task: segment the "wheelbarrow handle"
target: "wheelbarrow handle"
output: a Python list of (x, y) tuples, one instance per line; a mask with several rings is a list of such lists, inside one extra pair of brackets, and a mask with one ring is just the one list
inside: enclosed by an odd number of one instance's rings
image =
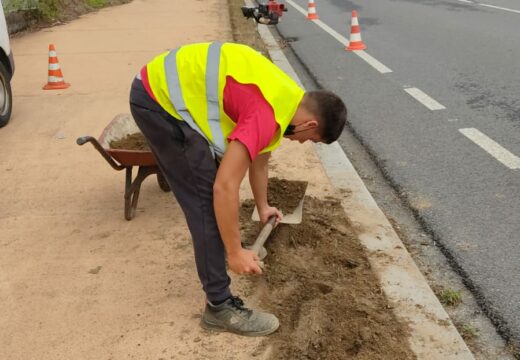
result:
[(82, 136), (77, 139), (76, 142), (80, 146), (86, 144), (84, 143), (90, 142), (113, 168), (117, 170), (121, 170), (125, 168), (125, 166), (121, 165), (114, 161), (114, 160), (94, 137), (90, 136)]
[(267, 222), (262, 229), (255, 242), (251, 247), (250, 249), (258, 255), (260, 250), (269, 236), (276, 223), (276, 215), (274, 215), (269, 218)]
[(89, 136), (84, 136), (77, 138), (77, 140), (76, 141), (79, 146), (83, 145), (87, 142), (91, 141), (91, 139), (92, 139), (96, 140), (93, 137)]

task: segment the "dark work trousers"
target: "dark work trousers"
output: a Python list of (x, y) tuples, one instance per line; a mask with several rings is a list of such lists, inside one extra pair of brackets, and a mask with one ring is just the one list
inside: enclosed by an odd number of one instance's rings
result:
[(183, 121), (178, 120), (169, 114), (156, 102), (149, 96), (140, 80), (135, 79), (132, 85), (130, 95), (130, 106), (132, 115), (141, 131), (146, 138), (158, 164), (184, 213), (192, 238), (198, 275), (208, 300), (212, 302), (222, 301), (232, 295), (229, 288), (230, 280), (226, 270), (225, 249), (217, 225), (213, 204), (213, 185), (216, 177), (217, 165), (206, 140)]

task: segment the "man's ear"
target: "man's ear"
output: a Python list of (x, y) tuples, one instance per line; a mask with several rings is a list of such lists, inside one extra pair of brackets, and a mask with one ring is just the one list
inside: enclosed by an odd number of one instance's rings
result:
[(312, 129), (318, 127), (319, 123), (318, 122), (315, 118), (312, 118), (308, 120), (304, 123), (305, 128), (308, 129)]

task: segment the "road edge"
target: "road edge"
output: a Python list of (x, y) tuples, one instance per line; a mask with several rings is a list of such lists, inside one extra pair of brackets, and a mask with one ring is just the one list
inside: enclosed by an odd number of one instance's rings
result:
[[(379, 280), (382, 288), (390, 302), (394, 304), (393, 312), (409, 326), (411, 331), (409, 340), (411, 348), (419, 359), (438, 360), (474, 360), (473, 355), (460, 335), (399, 237), (371, 195), (350, 161), (339, 144), (336, 142), (330, 145), (315, 145), (314, 149), (332, 185), (345, 195), (341, 200), (347, 216), (356, 229), (361, 242), (367, 250), (367, 257)], [(267, 47), (272, 61), (301, 85), (299, 78), (272, 34), (266, 26), (257, 26), (258, 31)]]

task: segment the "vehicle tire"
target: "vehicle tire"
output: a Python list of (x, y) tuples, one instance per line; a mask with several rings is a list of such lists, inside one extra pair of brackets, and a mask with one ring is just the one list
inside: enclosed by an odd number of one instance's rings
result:
[(6, 68), (4, 64), (0, 61), (0, 127), (5, 126), (9, 121), (11, 116), (12, 106), (12, 95), (10, 81), (11, 77)]

